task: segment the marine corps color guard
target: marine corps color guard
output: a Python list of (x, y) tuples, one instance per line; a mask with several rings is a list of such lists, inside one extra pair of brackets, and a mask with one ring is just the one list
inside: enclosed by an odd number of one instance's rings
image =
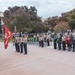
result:
[(24, 54), (27, 54), (27, 43), (28, 37), (26, 35), (20, 36), (16, 35), (18, 36), (15, 36), (15, 40), (14, 40), (16, 52), (23, 53), (24, 51)]

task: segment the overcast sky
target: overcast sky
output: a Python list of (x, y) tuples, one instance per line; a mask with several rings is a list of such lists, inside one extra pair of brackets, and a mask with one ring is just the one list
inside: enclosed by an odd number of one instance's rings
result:
[(75, 8), (75, 0), (0, 0), (0, 11), (4, 11), (4, 10), (8, 9), (9, 6), (13, 7), (14, 6), (24, 6), (25, 5), (29, 7), (31, 6), (35, 6), (38, 12), (37, 11), (38, 16), (45, 18), (52, 16), (56, 16), (61, 14), (62, 12), (66, 12), (71, 10)]

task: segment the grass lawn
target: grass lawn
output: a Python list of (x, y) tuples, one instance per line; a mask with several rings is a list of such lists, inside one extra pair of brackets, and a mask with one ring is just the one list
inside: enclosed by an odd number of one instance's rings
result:
[[(0, 42), (3, 42), (4, 40), (4, 38), (0, 38)], [(14, 42), (14, 38), (13, 37), (10, 41), (10, 42)]]

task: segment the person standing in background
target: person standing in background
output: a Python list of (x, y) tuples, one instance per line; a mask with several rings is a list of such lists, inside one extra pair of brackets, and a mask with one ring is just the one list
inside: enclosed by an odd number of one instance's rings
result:
[(72, 34), (73, 40), (72, 42), (74, 43), (72, 43), (73, 45), (73, 52), (75, 52), (75, 33)]
[(69, 51), (71, 50), (72, 40), (70, 35), (68, 35), (66, 39), (68, 48), (68, 52)]

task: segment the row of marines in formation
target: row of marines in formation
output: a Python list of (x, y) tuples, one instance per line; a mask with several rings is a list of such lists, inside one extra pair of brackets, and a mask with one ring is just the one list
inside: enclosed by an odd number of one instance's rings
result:
[[(63, 49), (64, 50), (68, 49), (68, 51), (72, 50), (74, 53), (75, 49), (75, 33), (74, 32), (72, 33), (67, 34), (65, 33), (61, 33), (63, 34), (59, 33), (55, 34), (52, 35), (48, 33), (46, 34), (41, 34), (39, 35), (38, 33), (37, 38), (35, 34), (33, 37), (34, 37), (34, 43), (36, 40), (36, 38), (39, 43), (39, 47), (44, 47), (44, 43), (47, 43), (47, 46), (50, 46), (53, 41), (54, 50), (55, 49), (59, 49), (59, 50)], [(16, 52), (24, 53), (23, 52), (25, 53), (23, 54), (27, 54), (27, 46), (28, 36), (26, 35), (22, 36), (15, 36), (15, 42), (14, 40)], [(73, 49), (74, 50), (71, 49), (72, 47)]]
[(15, 36), (14, 42), (15, 48), (17, 53), (18, 52), (22, 53), (27, 54), (27, 42), (28, 38), (25, 34), (24, 36)]
[[(71, 33), (66, 35), (64, 34), (60, 34), (60, 33), (54, 36), (54, 49), (57, 49), (57, 45), (59, 50), (61, 50), (61, 48), (64, 50), (68, 49), (68, 51), (72, 50), (74, 53), (75, 49), (75, 33)], [(71, 48), (72, 48), (72, 49), (71, 50)]]
[[(51, 34), (37, 35), (40, 37), (37, 37), (37, 42), (39, 39), (39, 47), (44, 47), (44, 43), (47, 43), (47, 46), (50, 46), (50, 44), (53, 40), (53, 42), (54, 49), (59, 49), (59, 50), (63, 49), (64, 50), (68, 49), (68, 51), (72, 50), (70, 49), (73, 48), (73, 53), (75, 50), (75, 33), (74, 32), (72, 33), (68, 33), (64, 32), (66, 33), (58, 33), (53, 35), (53, 36), (52, 38)], [(36, 36), (34, 34), (34, 43), (35, 41), (36, 37), (35, 39)]]

